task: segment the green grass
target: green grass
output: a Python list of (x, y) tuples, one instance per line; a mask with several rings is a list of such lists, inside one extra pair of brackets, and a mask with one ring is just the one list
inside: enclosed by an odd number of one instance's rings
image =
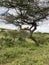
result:
[[(7, 37), (6, 39), (2, 39), (0, 36), (0, 65), (49, 65), (49, 34), (45, 34), (39, 33), (41, 34), (37, 33), (36, 34), (34, 33), (33, 35), (36, 39), (40, 41), (40, 46), (36, 46), (34, 42), (30, 39), (25, 38), (27, 39), (26, 40), (20, 41), (19, 41), (17, 37), (15, 40), (16, 41), (10, 41), (10, 38)], [(4, 36), (5, 35), (1, 36), (4, 37)], [(1, 40), (2, 40), (2, 41), (1, 42)]]

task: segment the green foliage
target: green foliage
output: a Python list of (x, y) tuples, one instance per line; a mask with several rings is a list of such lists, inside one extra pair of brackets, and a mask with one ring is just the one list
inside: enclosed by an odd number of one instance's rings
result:
[[(40, 40), (39, 44), (40, 42), (40, 46), (39, 47), (35, 45), (35, 43), (30, 39), (26, 38), (26, 39), (22, 41), (18, 39), (20, 37), (16, 37), (15, 40), (8, 34), (8, 35), (5, 39), (4, 34), (1, 36), (0, 37), (0, 65), (20, 65), (18, 64), (23, 65), (48, 65), (49, 63), (49, 34), (39, 33), (34, 33), (33, 35), (36, 39)], [(1, 32), (0, 36), (2, 34)], [(9, 33), (9, 32), (8, 31), (8, 33)]]
[(25, 41), (25, 39), (29, 37), (29, 33), (23, 30), (19, 31), (19, 37), (18, 37), (20, 41)]

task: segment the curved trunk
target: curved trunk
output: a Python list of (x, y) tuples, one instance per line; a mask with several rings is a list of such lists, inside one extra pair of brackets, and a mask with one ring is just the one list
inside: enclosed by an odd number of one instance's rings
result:
[(30, 39), (31, 39), (35, 42), (38, 47), (39, 45), (39, 44), (37, 40), (33, 37), (32, 36), (33, 32), (36, 30), (36, 26), (33, 27), (35, 28), (31, 31), (30, 29)]

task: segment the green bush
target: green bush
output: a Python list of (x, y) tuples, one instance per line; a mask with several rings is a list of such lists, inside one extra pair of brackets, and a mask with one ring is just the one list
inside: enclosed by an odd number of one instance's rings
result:
[(0, 46), (3, 47), (10, 47), (14, 46), (14, 41), (12, 39), (8, 38), (4, 39), (6, 38), (1, 38), (0, 41)]

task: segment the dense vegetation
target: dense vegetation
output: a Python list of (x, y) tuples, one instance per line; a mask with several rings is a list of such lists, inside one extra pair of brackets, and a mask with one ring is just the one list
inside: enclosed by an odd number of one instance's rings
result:
[[(37, 46), (34, 44), (35, 42), (30, 39), (29, 39), (29, 35), (27, 35), (27, 33), (24, 35), (25, 37), (23, 37), (23, 34), (20, 34), (20, 33), (22, 33), (22, 31), (21, 32), (19, 32), (19, 34), (17, 32), (14, 32), (14, 31), (7, 31), (5, 32), (3, 31), (3, 32), (0, 32), (0, 65), (49, 65), (49, 34), (48, 33), (46, 34), (46, 33), (35, 33), (33, 35), (39, 41), (40, 46)], [(22, 36), (23, 38), (19, 39)], [(14, 33), (16, 34), (14, 35)], [(24, 31), (23, 31), (24, 32)], [(13, 32), (14, 32), (14, 33)], [(27, 37), (28, 37), (28, 38)]]

